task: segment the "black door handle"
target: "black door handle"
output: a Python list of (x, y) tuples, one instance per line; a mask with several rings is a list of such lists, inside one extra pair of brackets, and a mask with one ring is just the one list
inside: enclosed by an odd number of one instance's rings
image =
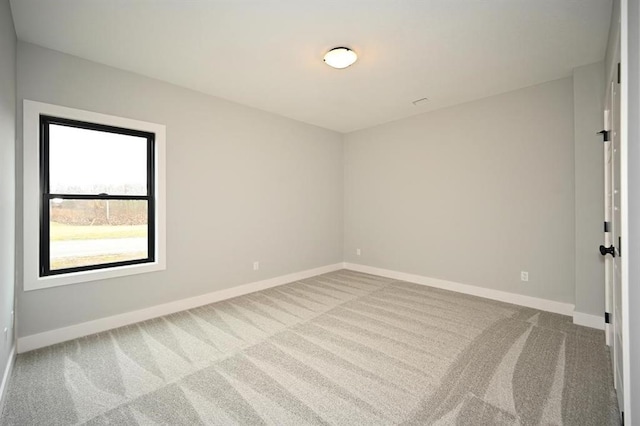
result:
[(613, 245), (612, 245), (609, 247), (608, 248), (602, 245), (600, 245), (599, 250), (601, 254), (601, 255), (605, 256), (607, 254), (611, 254), (613, 258), (614, 256), (615, 258), (615, 249)]

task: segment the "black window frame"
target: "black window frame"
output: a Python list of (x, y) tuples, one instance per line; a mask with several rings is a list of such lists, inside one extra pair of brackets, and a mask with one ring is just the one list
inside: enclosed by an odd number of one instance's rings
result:
[[(124, 266), (151, 263), (155, 262), (156, 257), (155, 248), (156, 199), (155, 194), (155, 133), (151, 132), (64, 118), (41, 114), (39, 123), (40, 131), (39, 139), (40, 159), (40, 212), (39, 277), (61, 275), (70, 273), (105, 269)], [(50, 259), (50, 200), (57, 199), (80, 200), (147, 200), (148, 227), (147, 232), (147, 258), (51, 270)], [(145, 195), (79, 194), (49, 193), (49, 128), (51, 124), (125, 135), (145, 138), (147, 142), (147, 191)]]

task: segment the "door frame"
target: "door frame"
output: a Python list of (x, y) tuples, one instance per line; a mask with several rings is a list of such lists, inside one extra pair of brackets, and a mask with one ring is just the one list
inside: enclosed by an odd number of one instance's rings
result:
[(621, 98), (620, 123), (621, 177), (621, 248), (622, 252), (621, 263), (622, 275), (623, 333), (623, 354), (624, 407), (620, 407), (626, 414), (626, 421), (632, 425), (631, 412), (630, 343), (630, 324), (629, 265), (627, 261), (629, 250), (629, 182), (628, 178), (629, 160), (628, 152), (629, 148), (628, 136), (629, 132), (629, 120), (628, 116), (629, 102), (629, 75), (628, 71), (629, 57), (629, 7), (628, 0), (621, 0), (620, 9), (620, 42), (617, 47), (620, 53), (621, 64), (620, 68), (621, 80), (620, 92)]
[[(619, 148), (620, 152), (620, 225), (621, 243), (611, 241), (621, 252), (620, 261), (622, 320), (622, 373), (624, 405), (618, 409), (624, 413), (624, 419), (627, 424), (632, 424), (631, 400), (630, 353), (630, 325), (629, 270), (629, 180), (628, 176), (629, 168), (629, 123), (628, 119), (629, 99), (628, 64), (629, 60), (629, 0), (619, 0), (619, 10), (614, 2), (614, 11), (619, 15), (612, 18), (609, 36), (616, 38), (616, 42), (610, 45), (611, 50), (607, 52), (606, 63), (610, 68), (605, 70), (607, 87), (603, 111), (610, 104), (611, 88), (610, 83), (618, 74), (617, 65), (620, 61), (620, 84), (619, 88), (620, 104)], [(606, 285), (606, 312), (610, 312), (612, 320), (615, 314), (612, 309), (613, 301), (609, 289)], [(612, 324), (608, 324), (606, 333), (607, 339), (607, 344), (613, 344), (612, 335), (614, 331), (609, 329), (613, 328)], [(608, 124), (605, 117), (605, 129)]]

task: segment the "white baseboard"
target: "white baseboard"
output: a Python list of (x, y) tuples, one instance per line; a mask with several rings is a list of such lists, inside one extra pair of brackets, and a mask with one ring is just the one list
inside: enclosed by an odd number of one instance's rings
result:
[(12, 372), (16, 354), (16, 346), (14, 345), (11, 349), (8, 359), (6, 367), (0, 385), (0, 415), (1, 415), (4, 407), (5, 395), (10, 377)]
[(605, 321), (603, 316), (593, 315), (575, 311), (573, 314), (573, 323), (579, 325), (597, 329), (601, 330), (605, 330)]
[(18, 338), (17, 351), (21, 353), (104, 331), (178, 312), (258, 291), (341, 269), (344, 267), (342, 263), (335, 264), (307, 270), (238, 286), (164, 304), (78, 324)]
[(572, 316), (574, 312), (574, 304), (560, 302), (497, 290), (433, 278), (363, 265), (350, 263), (344, 263), (344, 268), (347, 269), (414, 283), (447, 290), (523, 306), (564, 315)]

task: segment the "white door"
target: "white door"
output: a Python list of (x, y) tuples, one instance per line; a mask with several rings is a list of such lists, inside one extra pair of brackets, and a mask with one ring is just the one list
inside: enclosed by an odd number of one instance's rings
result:
[(605, 181), (605, 220), (607, 224), (607, 232), (605, 232), (605, 244), (599, 249), (605, 257), (607, 311), (610, 315), (610, 323), (607, 327), (606, 336), (611, 349), (614, 377), (614, 381), (620, 410), (624, 407), (623, 364), (622, 280), (621, 255), (625, 254), (620, 252), (621, 210), (621, 181), (620, 118), (620, 85), (617, 80), (611, 82), (608, 90), (605, 117), (606, 125), (610, 141), (604, 141)]
[(604, 231), (604, 245), (600, 247), (600, 251), (605, 258), (605, 311), (609, 318), (605, 325), (605, 335), (606, 343), (610, 348), (612, 362), (614, 359), (613, 347), (614, 337), (614, 330), (610, 315), (613, 311), (613, 257), (607, 254), (606, 249), (611, 247), (613, 244), (612, 219), (613, 215), (613, 187), (612, 183), (613, 171), (613, 150), (610, 138), (612, 126), (611, 119), (611, 113), (613, 89), (613, 82), (611, 82), (607, 94), (604, 119), (605, 123), (605, 131), (608, 136), (604, 141), (604, 218), (605, 222)]

